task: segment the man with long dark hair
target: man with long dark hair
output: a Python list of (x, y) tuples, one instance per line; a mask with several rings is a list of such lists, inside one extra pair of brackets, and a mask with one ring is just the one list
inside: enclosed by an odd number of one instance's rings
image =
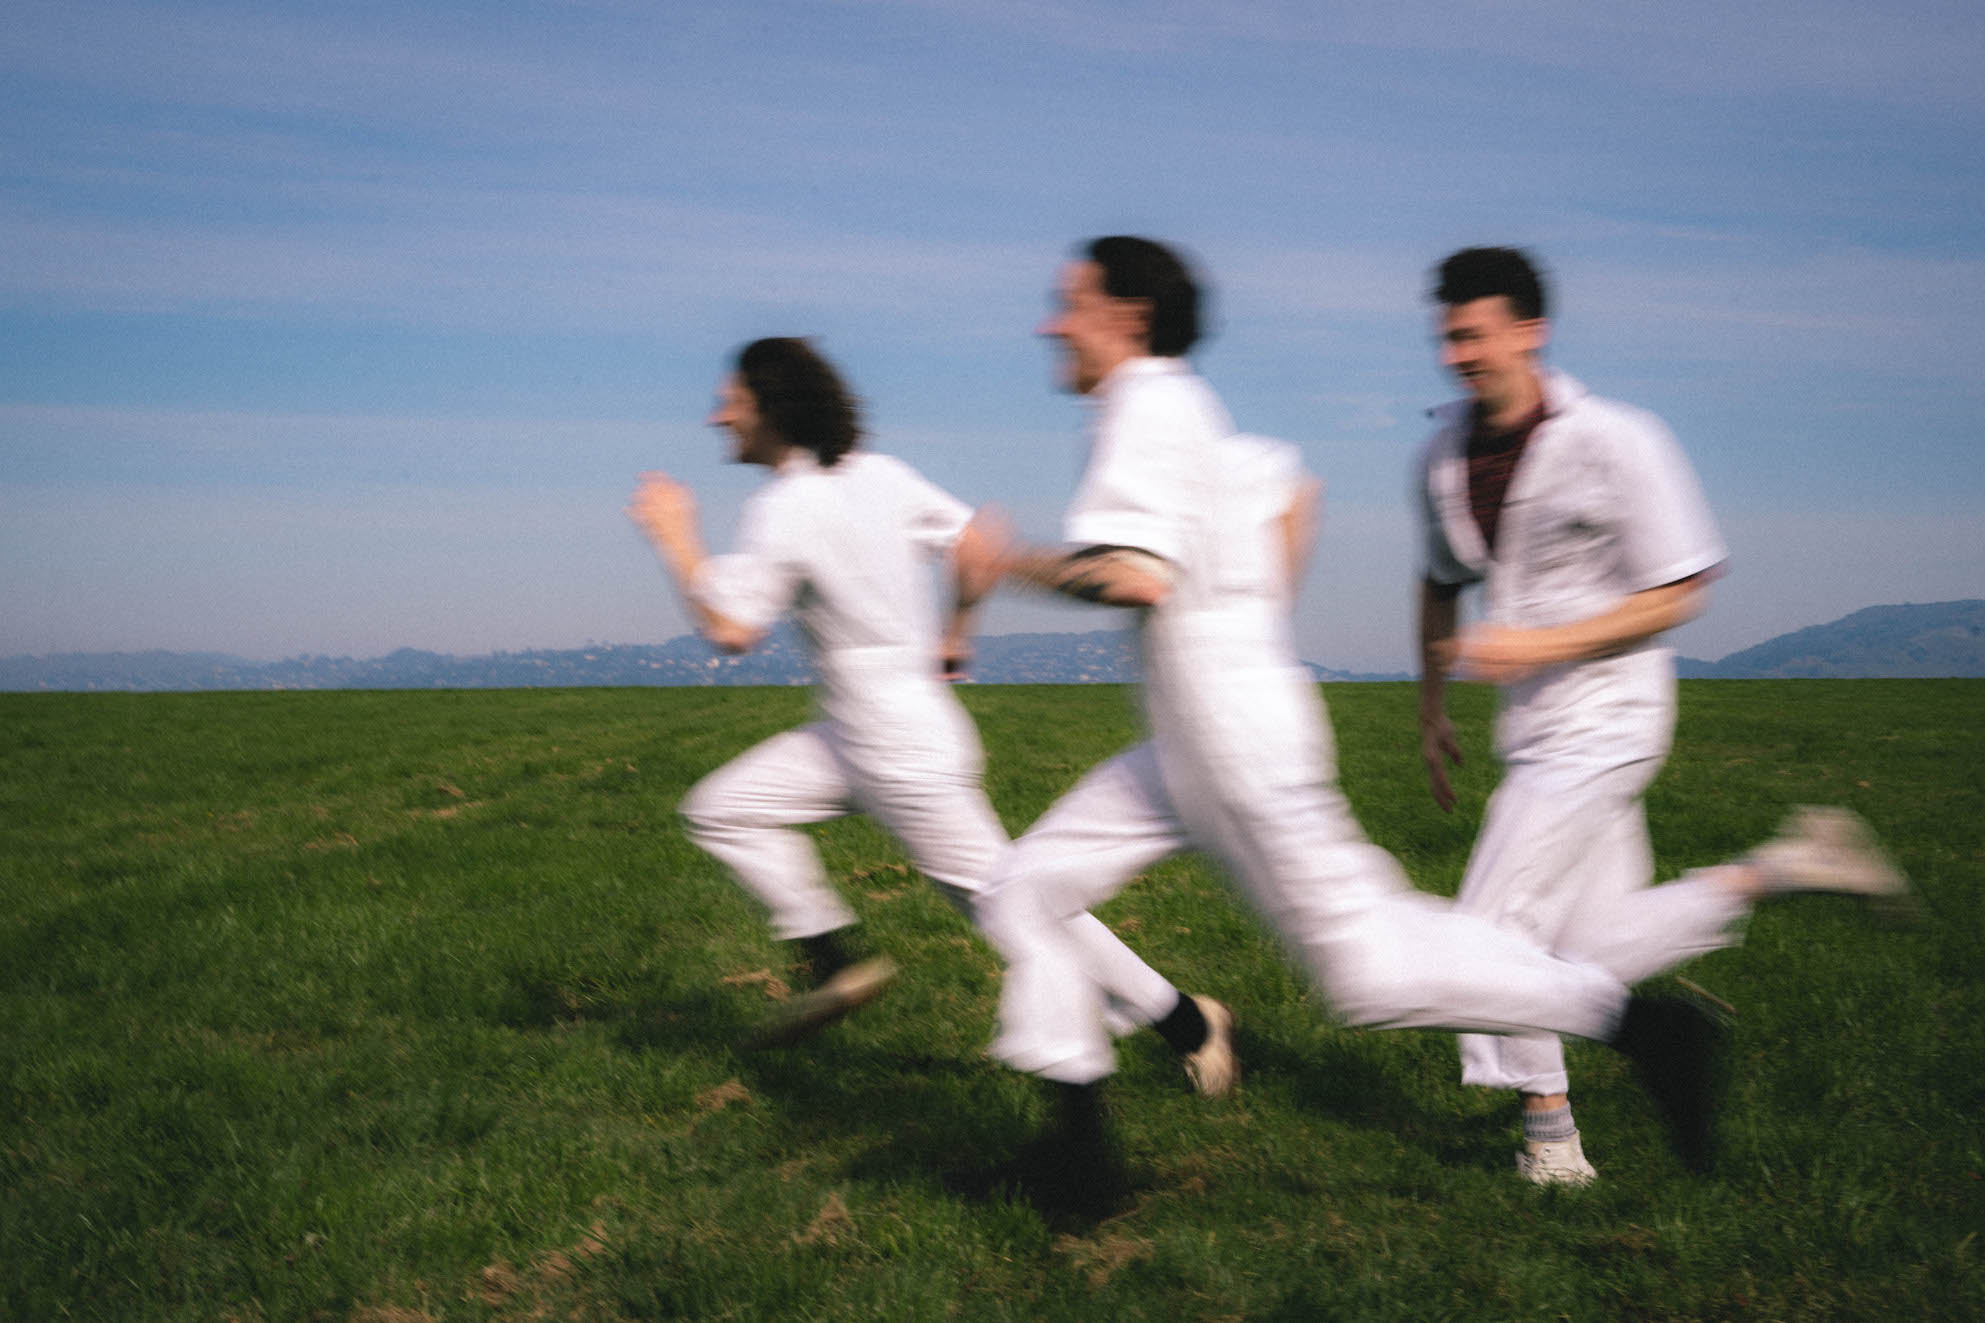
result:
[[(1009, 843), (981, 787), (982, 755), (976, 729), (939, 672), (964, 649), (972, 606), (994, 580), (956, 573), (956, 606), (942, 646), (927, 568), (931, 557), (949, 555), (962, 567), (986, 560), (985, 534), (965, 506), (892, 457), (862, 449), (857, 404), (829, 363), (801, 339), (773, 338), (745, 345), (709, 420), (731, 434), (734, 459), (770, 469), (768, 480), (747, 502), (733, 552), (706, 556), (690, 491), (661, 473), (646, 474), (628, 508), (680, 588), (703, 636), (725, 651), (748, 650), (788, 610), (794, 614), (817, 664), (820, 720), (765, 740), (697, 783), (679, 806), (691, 840), (726, 864), (768, 911), (776, 937), (796, 944), (814, 983), (759, 1035), (762, 1042), (790, 1041), (867, 1002), (883, 989), (894, 969), (883, 957), (858, 958), (848, 933), (856, 918), (830, 885), (812, 845), (791, 827), (864, 811), (899, 838), (919, 868), (983, 931), (1007, 964), (995, 1057), (1050, 1080), (1093, 1075), (1100, 1051), (1068, 1018), (1065, 989), (1099, 980), (1116, 1002), (1140, 1005), (1180, 999), (1100, 922), (1083, 913), (1052, 921), (1030, 888), (988, 886)], [(1187, 1065), (1204, 1093), (1225, 1089), (1218, 1057), (1197, 1042)]]

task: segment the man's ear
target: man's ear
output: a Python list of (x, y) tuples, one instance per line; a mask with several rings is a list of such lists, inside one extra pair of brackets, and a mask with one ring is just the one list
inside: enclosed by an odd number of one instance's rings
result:
[(1540, 317), (1526, 320), (1518, 324), (1526, 336), (1526, 349), (1532, 353), (1541, 353), (1549, 343), (1551, 332), (1549, 319)]
[(1117, 319), (1116, 326), (1119, 332), (1148, 350), (1151, 340), (1151, 330), (1155, 307), (1154, 301), (1147, 298), (1126, 298), (1112, 298), (1112, 305)]

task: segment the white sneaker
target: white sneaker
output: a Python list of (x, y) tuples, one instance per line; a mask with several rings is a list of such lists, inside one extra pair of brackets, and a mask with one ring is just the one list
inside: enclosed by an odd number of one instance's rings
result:
[(876, 998), (896, 976), (896, 964), (884, 956), (849, 964), (816, 987), (786, 1003), (750, 1037), (746, 1046), (755, 1050), (787, 1045), (803, 1039)]
[(1527, 1141), (1524, 1150), (1516, 1154), (1515, 1161), (1519, 1173), (1524, 1179), (1541, 1186), (1557, 1185), (1579, 1187), (1591, 1184), (1598, 1174), (1583, 1153), (1579, 1136), (1575, 1134), (1565, 1141)]
[(1232, 1041), (1234, 1016), (1224, 1004), (1210, 997), (1191, 996), (1207, 1025), (1207, 1036), (1199, 1049), (1185, 1055), (1184, 1064), (1186, 1073), (1196, 1092), (1205, 1097), (1220, 1097), (1230, 1093), (1238, 1079), (1239, 1065)]
[(1774, 838), (1750, 853), (1746, 860), (1764, 871), (1768, 891), (1821, 891), (1863, 896), (1894, 915), (1908, 915), (1915, 906), (1905, 877), (1882, 850), (1867, 822), (1846, 808), (1803, 806), (1795, 807)]

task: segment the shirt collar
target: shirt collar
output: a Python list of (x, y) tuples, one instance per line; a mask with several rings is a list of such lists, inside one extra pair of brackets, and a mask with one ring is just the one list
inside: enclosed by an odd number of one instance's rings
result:
[(1091, 393), (1098, 399), (1106, 397), (1129, 380), (1167, 375), (1179, 375), (1191, 373), (1190, 363), (1182, 357), (1154, 356), (1141, 356), (1128, 359), (1111, 370)]

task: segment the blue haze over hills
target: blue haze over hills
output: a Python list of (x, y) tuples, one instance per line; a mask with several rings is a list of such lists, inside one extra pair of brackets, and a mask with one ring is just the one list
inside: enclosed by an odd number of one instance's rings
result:
[[(307, 655), (263, 664), (221, 654), (164, 652), (59, 654), (0, 658), (0, 691), (134, 691), (483, 688), (570, 686), (790, 685), (807, 683), (812, 677), (802, 641), (784, 625), (759, 648), (743, 656), (722, 657), (693, 635), (654, 645), (602, 645), (570, 650), (509, 652), (463, 657), (404, 648), (375, 659)], [(1985, 599), (1870, 607), (1827, 624), (1795, 631), (1712, 662), (1682, 657), (1677, 666), (1683, 678), (1893, 678), (1985, 676)], [(980, 638), (972, 676), (981, 683), (1121, 683), (1136, 679), (1135, 661), (1126, 630), (1010, 635)], [(1318, 680), (1340, 682), (1406, 680), (1410, 675), (1342, 672), (1309, 663)]]

